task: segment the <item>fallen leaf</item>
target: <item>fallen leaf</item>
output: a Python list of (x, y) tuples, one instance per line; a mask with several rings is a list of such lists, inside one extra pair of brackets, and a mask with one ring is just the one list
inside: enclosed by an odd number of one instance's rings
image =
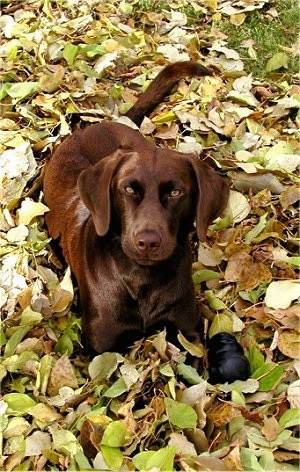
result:
[(261, 431), (268, 441), (272, 441), (277, 438), (278, 434), (284, 429), (280, 426), (278, 422), (274, 416), (268, 417), (264, 416), (264, 423), (262, 428)]
[(78, 388), (78, 382), (73, 370), (73, 367), (67, 355), (64, 355), (57, 359), (52, 368), (50, 374), (47, 389), (47, 391), (50, 396), (56, 396), (59, 392), (60, 388), (67, 386), (75, 389)]
[(288, 330), (279, 333), (278, 343), (278, 347), (281, 352), (287, 356), (292, 358), (295, 359), (300, 359), (300, 336), (299, 332)]
[(238, 190), (247, 193), (251, 190), (256, 193), (267, 188), (274, 194), (281, 194), (285, 192), (286, 187), (280, 182), (276, 176), (269, 172), (263, 173), (251, 173), (233, 172), (231, 176), (235, 187)]
[(300, 380), (297, 380), (290, 384), (287, 390), (287, 397), (291, 408), (294, 409), (300, 409)]
[(211, 338), (216, 334), (225, 332), (228, 333), (232, 333), (233, 331), (233, 326), (232, 321), (227, 315), (223, 314), (216, 314), (214, 317), (209, 330), (209, 337)]
[(233, 448), (230, 451), (226, 456), (222, 458), (222, 461), (227, 469), (227, 470), (242, 471), (244, 470), (241, 461), (240, 453), (240, 449), (239, 445), (238, 445)]
[(276, 309), (285, 309), (289, 307), (293, 301), (300, 297), (300, 282), (293, 280), (280, 280), (278, 281), (274, 281), (269, 284), (266, 291), (265, 302), (268, 307)]
[(189, 441), (188, 440), (185, 435), (179, 433), (175, 433), (175, 432), (170, 434), (170, 438), (168, 444), (169, 446), (173, 446), (176, 450), (176, 453), (181, 455), (186, 454), (193, 455), (197, 455), (197, 453), (194, 444)]
[(34, 431), (31, 435), (27, 436), (25, 440), (25, 457), (35, 456), (39, 456), (43, 454), (44, 449), (50, 449), (51, 447), (51, 437), (49, 433), (40, 431)]
[(21, 204), (21, 208), (17, 210), (17, 216), (18, 224), (21, 225), (28, 225), (32, 220), (34, 217), (44, 215), (45, 212), (49, 211), (48, 207), (41, 202), (36, 202), (32, 200), (33, 199), (27, 197), (24, 200)]
[(231, 219), (233, 223), (238, 223), (245, 219), (248, 215), (250, 213), (251, 207), (246, 197), (242, 193), (235, 191), (231, 190), (227, 204), (227, 205), (222, 215), (223, 217), (227, 216)]
[(195, 411), (191, 406), (183, 404), (174, 400), (170, 398), (166, 397), (164, 401), (166, 409), (166, 413), (171, 424), (178, 427), (183, 429), (186, 428), (195, 428), (197, 423), (197, 415)]
[(287, 68), (288, 66), (288, 61), (289, 59), (287, 54), (282, 52), (281, 52), (274, 54), (268, 61), (265, 68), (266, 72), (271, 72), (275, 70), (277, 70), (283, 67), (283, 68)]
[(211, 407), (207, 413), (207, 419), (213, 423), (214, 427), (221, 427), (225, 425), (230, 423), (233, 419), (240, 415), (239, 411), (229, 404), (230, 403), (223, 403), (217, 404)]

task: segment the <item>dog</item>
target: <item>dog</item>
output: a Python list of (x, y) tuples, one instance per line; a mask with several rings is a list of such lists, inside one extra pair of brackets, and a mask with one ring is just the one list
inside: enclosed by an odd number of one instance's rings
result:
[[(82, 343), (96, 353), (112, 350), (120, 350), (122, 345), (129, 346), (136, 335), (140, 337), (156, 326), (170, 325), (181, 331), (186, 338), (195, 342), (200, 340), (200, 323), (197, 302), (191, 277), (192, 256), (189, 239), (195, 220), (197, 234), (200, 241), (205, 241), (209, 224), (221, 213), (227, 202), (229, 190), (223, 179), (206, 163), (197, 156), (159, 148), (143, 137), (137, 130), (118, 122), (102, 122), (77, 131), (59, 145), (46, 166), (44, 178), (44, 196), (49, 209), (46, 219), (49, 232), (53, 239), (59, 241), (65, 260), (69, 264), (78, 284), (82, 314)], [(190, 76), (213, 75), (210, 70), (196, 62), (188, 61), (169, 65), (162, 70), (126, 115), (137, 125), (160, 103), (180, 79)]]

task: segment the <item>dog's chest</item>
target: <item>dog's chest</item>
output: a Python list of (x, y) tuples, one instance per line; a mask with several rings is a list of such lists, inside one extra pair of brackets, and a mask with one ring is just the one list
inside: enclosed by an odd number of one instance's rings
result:
[[(144, 330), (156, 323), (161, 321), (168, 320), (173, 318), (174, 307), (179, 304), (183, 294), (173, 279), (168, 274), (160, 274), (153, 270), (151, 277), (148, 272), (147, 277), (144, 277), (140, 270), (138, 274), (132, 274), (124, 275), (122, 279), (123, 286), (127, 293), (128, 307), (130, 311), (134, 310), (136, 316), (140, 319)], [(125, 312), (127, 307), (123, 307)]]

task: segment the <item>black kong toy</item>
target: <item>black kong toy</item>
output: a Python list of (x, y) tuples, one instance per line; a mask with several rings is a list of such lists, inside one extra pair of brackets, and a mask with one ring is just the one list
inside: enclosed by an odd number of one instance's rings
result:
[(211, 338), (208, 345), (209, 380), (211, 384), (230, 382), (230, 383), (238, 379), (241, 380), (246, 380), (250, 375), (250, 367), (248, 361), (244, 355), (242, 347), (236, 340), (234, 336), (228, 333), (218, 333)]

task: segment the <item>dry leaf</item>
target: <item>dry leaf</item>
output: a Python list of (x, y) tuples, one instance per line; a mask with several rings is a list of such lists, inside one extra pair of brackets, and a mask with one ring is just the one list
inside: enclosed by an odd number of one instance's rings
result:
[(278, 347), (280, 351), (288, 357), (290, 357), (293, 359), (300, 359), (300, 334), (295, 331), (287, 330), (279, 333), (278, 343)]
[(279, 434), (282, 430), (282, 429), (275, 417), (271, 416), (273, 417), (264, 417), (264, 424), (261, 430), (263, 434), (266, 438), (270, 442), (276, 439)]
[(73, 367), (67, 355), (64, 355), (58, 359), (54, 364), (51, 371), (48, 383), (47, 390), (48, 394), (52, 397), (58, 394), (60, 389), (61, 388), (66, 386), (70, 387), (74, 389), (78, 388), (78, 382), (73, 370)]
[(276, 309), (285, 309), (289, 307), (293, 301), (300, 297), (300, 282), (293, 280), (280, 280), (271, 282), (267, 289), (265, 298), (265, 302), (268, 307)]

